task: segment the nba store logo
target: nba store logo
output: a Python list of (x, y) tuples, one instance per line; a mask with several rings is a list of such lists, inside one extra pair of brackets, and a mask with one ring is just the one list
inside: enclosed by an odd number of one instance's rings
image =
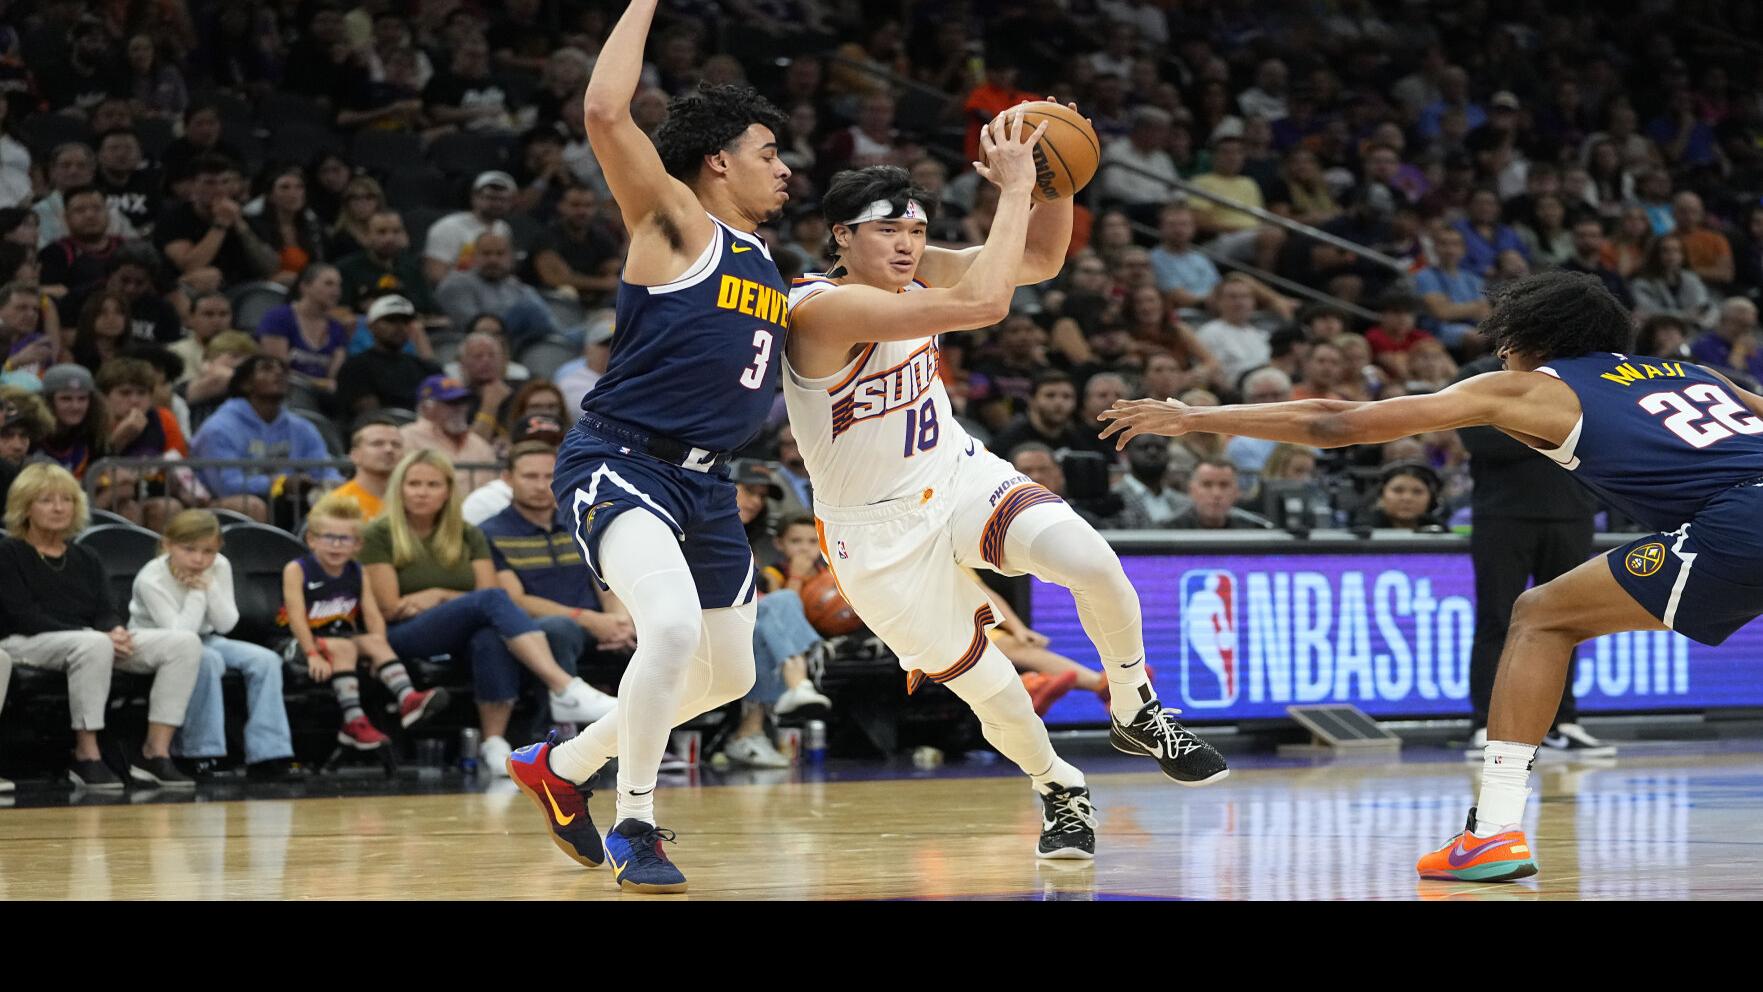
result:
[(1235, 704), (1240, 694), (1238, 628), (1239, 616), (1234, 575), (1228, 571), (1212, 569), (1186, 571), (1181, 580), (1182, 670), (1181, 690), (1185, 705), (1194, 709), (1225, 708)]

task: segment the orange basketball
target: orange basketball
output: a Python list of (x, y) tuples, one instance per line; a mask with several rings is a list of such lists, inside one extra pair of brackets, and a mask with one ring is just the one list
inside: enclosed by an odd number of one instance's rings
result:
[(850, 633), (862, 627), (862, 623), (842, 595), (830, 570), (823, 569), (803, 586), (800, 593), (806, 619), (823, 636), (832, 637)]
[(1048, 101), (1036, 101), (1024, 105), (1023, 127), (1032, 130), (1046, 120), (1048, 129), (1034, 151), (1037, 174), (1033, 200), (1044, 202), (1073, 196), (1093, 179), (1098, 168), (1101, 151), (1095, 130), (1082, 115), (1069, 107)]

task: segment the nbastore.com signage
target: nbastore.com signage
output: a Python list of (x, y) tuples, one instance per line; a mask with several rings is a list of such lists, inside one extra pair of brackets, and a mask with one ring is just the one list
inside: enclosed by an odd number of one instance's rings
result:
[[(1467, 716), (1475, 615), (1473, 573), (1468, 552), (1320, 554), (1216, 553), (1209, 547), (1206, 554), (1122, 554), (1121, 560), (1142, 601), (1148, 656), (1160, 697), (1196, 722), (1284, 717), (1291, 704), (1351, 703), (1376, 716)], [(1572, 679), (1582, 709), (1589, 711), (1676, 710), (1763, 705), (1763, 624), (1751, 624), (1718, 648), (1705, 647), (1670, 631), (1624, 633), (1580, 645)], [(1066, 590), (1032, 580), (1031, 624), (1052, 639), (1052, 649), (1093, 667), (1101, 667)], [(1097, 723), (1107, 718), (1097, 696), (1075, 691), (1058, 702), (1047, 716), (1049, 723)]]

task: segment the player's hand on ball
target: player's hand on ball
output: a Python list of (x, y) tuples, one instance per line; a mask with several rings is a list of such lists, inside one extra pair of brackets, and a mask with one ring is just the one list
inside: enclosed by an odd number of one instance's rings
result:
[(1033, 189), (1036, 170), (1033, 154), (1034, 147), (1047, 130), (1046, 121), (1025, 134), (1022, 108), (1013, 108), (994, 119), (980, 131), (982, 161), (973, 163), (977, 173), (1006, 192), (1025, 192)]
[(1099, 434), (1104, 439), (1118, 436), (1117, 450), (1122, 450), (1132, 438), (1146, 433), (1174, 437), (1188, 433), (1186, 421), (1188, 406), (1177, 400), (1136, 399), (1118, 401), (1109, 409), (1099, 414), (1099, 419), (1112, 422)]

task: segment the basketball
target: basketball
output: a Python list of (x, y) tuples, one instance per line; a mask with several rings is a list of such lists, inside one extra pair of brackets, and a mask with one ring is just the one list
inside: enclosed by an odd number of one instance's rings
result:
[(1048, 101), (1036, 101), (1024, 105), (1023, 126), (1031, 131), (1045, 120), (1049, 127), (1034, 151), (1037, 174), (1033, 200), (1047, 202), (1072, 196), (1083, 189), (1094, 177), (1099, 166), (1100, 146), (1096, 133), (1084, 116), (1069, 107)]
[(823, 569), (805, 584), (800, 592), (806, 619), (823, 636), (832, 637), (850, 633), (862, 627), (862, 623), (845, 600), (830, 570)]

